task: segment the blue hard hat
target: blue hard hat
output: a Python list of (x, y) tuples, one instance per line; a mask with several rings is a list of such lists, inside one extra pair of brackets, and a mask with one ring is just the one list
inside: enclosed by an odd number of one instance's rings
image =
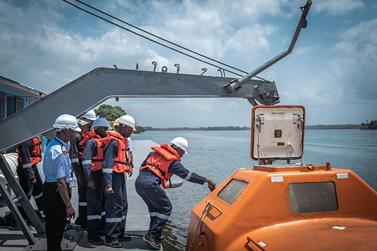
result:
[(93, 123), (91, 128), (93, 129), (99, 127), (105, 127), (109, 128), (110, 127), (109, 122), (104, 118), (100, 118), (100, 117), (96, 119)]

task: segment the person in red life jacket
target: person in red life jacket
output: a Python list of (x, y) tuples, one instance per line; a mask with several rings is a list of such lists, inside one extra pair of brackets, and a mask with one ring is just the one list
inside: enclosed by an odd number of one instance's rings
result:
[(201, 184), (208, 183), (208, 188), (212, 191), (216, 185), (211, 179), (206, 178), (188, 170), (182, 165), (181, 160), (182, 156), (188, 151), (188, 143), (186, 139), (178, 136), (171, 141), (171, 145), (167, 144), (152, 147), (153, 152), (150, 153), (141, 165), (139, 174), (135, 182), (136, 191), (141, 197), (147, 205), (150, 215), (150, 226), (148, 232), (143, 236), (143, 240), (156, 250), (160, 250), (162, 237), (161, 238), (162, 231), (168, 220), (172, 209), (172, 205), (163, 188), (172, 187), (169, 183), (170, 179), (174, 174), (190, 182)]
[(83, 115), (78, 119), (78, 123), (82, 133), (76, 133), (73, 140), (70, 142), (71, 146), (70, 151), (70, 156), (73, 170), (76, 176), (78, 185), (78, 196), (79, 204), (78, 217), (74, 222), (79, 225), (83, 228), (87, 228), (87, 200), (86, 196), (87, 190), (87, 181), (86, 181), (83, 169), (82, 160), (84, 147), (84, 143), (88, 138), (87, 134), (90, 133), (90, 129), (94, 120), (96, 120), (96, 115), (94, 110), (90, 110)]
[(106, 237), (106, 245), (116, 248), (122, 247), (121, 241), (127, 241), (131, 239), (131, 236), (125, 234), (125, 229), (128, 207), (126, 187), (126, 179), (125, 172), (131, 177), (133, 168), (133, 157), (132, 152), (129, 146), (129, 138), (135, 129), (135, 121), (133, 117), (129, 115), (124, 115), (119, 118), (119, 126), (116, 127), (116, 131), (108, 131), (107, 134), (111, 139), (106, 147), (104, 155), (103, 172), (105, 188)]
[[(38, 137), (35, 137), (31, 139), (24, 142), (17, 146), (18, 160), (17, 172), (19, 179), (19, 183), (26, 195), (29, 201), (32, 195), (36, 203), (38, 209), (40, 213), (44, 210), (43, 195), (43, 185), (37, 166), (37, 164), (41, 162), (42, 158), (41, 148), (41, 144)], [(25, 215), (23, 208), (18, 205), (20, 212)]]
[(103, 190), (104, 190), (102, 169), (103, 161), (104, 149), (110, 137), (106, 138), (107, 134), (106, 132), (110, 126), (108, 121), (104, 118), (97, 118), (93, 123), (91, 133), (86, 134), (88, 137), (84, 149), (82, 162), (84, 170), (85, 177), (88, 183), (87, 196), (87, 213), (88, 241), (96, 245), (101, 245), (105, 242), (99, 237), (101, 230), (104, 231), (104, 205)]

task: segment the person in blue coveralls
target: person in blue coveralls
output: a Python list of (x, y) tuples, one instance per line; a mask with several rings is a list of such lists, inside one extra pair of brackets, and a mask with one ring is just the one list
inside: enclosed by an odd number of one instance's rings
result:
[(115, 248), (122, 248), (122, 241), (127, 241), (131, 240), (131, 237), (125, 233), (125, 229), (128, 207), (126, 185), (126, 172), (130, 177), (133, 172), (133, 155), (130, 141), (130, 137), (135, 129), (135, 121), (133, 117), (129, 115), (124, 115), (119, 118), (119, 124), (116, 128), (116, 131), (107, 131), (107, 135), (108, 143), (105, 149), (103, 166), (102, 171), (104, 179), (105, 199), (106, 227), (106, 237), (105, 241), (106, 245)]
[(71, 162), (69, 154), (70, 146), (69, 142), (73, 139), (75, 132), (80, 132), (81, 130), (75, 117), (67, 114), (63, 114), (58, 117), (53, 125), (56, 131), (56, 137), (50, 141), (46, 148), (43, 160), (43, 170), (45, 178), (45, 181), (43, 189), (43, 194), (45, 202), (46, 232), (47, 240), (47, 251), (61, 251), (61, 243), (67, 219), (70, 219), (75, 216), (75, 211), (70, 200), (70, 188), (72, 180), (72, 171)]
[(83, 115), (79, 117), (78, 122), (79, 126), (81, 130), (81, 133), (76, 133), (73, 140), (70, 142), (71, 146), (70, 153), (72, 168), (75, 174), (77, 179), (78, 191), (78, 216), (74, 223), (80, 225), (83, 229), (87, 228), (87, 191), (87, 181), (85, 178), (83, 167), (83, 163), (82, 163), (84, 147), (90, 133), (91, 133), (91, 127), (93, 123), (97, 118), (96, 114), (94, 110), (90, 110)]
[(83, 164), (85, 177), (88, 183), (87, 196), (87, 215), (88, 237), (88, 241), (96, 245), (101, 245), (105, 242), (99, 237), (102, 231), (104, 233), (104, 223), (105, 219), (104, 210), (104, 198), (103, 194), (104, 190), (103, 173), (102, 174), (104, 150), (107, 140), (107, 131), (110, 126), (108, 121), (104, 118), (97, 118), (93, 123), (91, 130), (87, 133), (85, 142), (84, 143), (84, 147), (82, 163)]
[(135, 182), (136, 191), (141, 197), (147, 205), (150, 215), (150, 224), (149, 231), (143, 236), (143, 240), (149, 244), (154, 249), (159, 250), (161, 249), (162, 231), (168, 220), (172, 210), (172, 206), (170, 201), (165, 192), (162, 188), (166, 188), (171, 187), (170, 179), (174, 174), (190, 182), (201, 184), (208, 183), (208, 188), (212, 191), (216, 185), (211, 179), (206, 178), (188, 170), (182, 165), (181, 160), (182, 156), (188, 151), (188, 141), (182, 137), (176, 137), (170, 143), (152, 147), (153, 152), (150, 153), (141, 165), (139, 175)]

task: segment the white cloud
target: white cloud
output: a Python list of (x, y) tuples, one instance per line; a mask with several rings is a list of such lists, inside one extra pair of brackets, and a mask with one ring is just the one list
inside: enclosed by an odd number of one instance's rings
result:
[[(0, 1), (0, 75), (25, 83), (37, 89), (49, 92), (97, 67), (111, 67), (114, 63), (120, 68), (134, 68), (136, 62), (144, 70), (153, 70), (152, 61), (158, 61), (158, 72), (164, 64), (171, 72), (175, 72), (174, 63), (180, 63), (182, 73), (200, 74), (202, 66), (209, 69), (206, 75), (219, 75), (216, 69), (142, 40), (133, 35), (81, 13), (62, 2), (40, 1), (31, 1), (24, 7), (17, 7), (4, 1)], [(263, 62), (278, 53), (282, 44), (288, 44), (286, 36), (276, 36), (280, 29), (275, 20), (292, 21), (289, 17), (298, 15), (296, 8), (306, 2), (299, 0), (257, 0), (227, 1), (223, 0), (195, 1), (113, 1), (99, 2), (98, 7), (166, 38), (225, 62), (251, 70), (251, 63)], [(327, 99), (340, 104), (352, 97), (352, 102), (359, 102), (363, 99), (375, 99), (376, 88), (371, 83), (376, 80), (376, 21), (370, 21), (342, 31), (334, 51), (336, 56), (326, 65), (311, 62), (311, 56), (321, 50), (321, 46), (311, 43), (299, 44), (290, 60), (267, 71), (263, 75), (277, 80), (282, 102), (301, 103), (312, 105), (323, 105)], [(248, 113), (249, 106), (246, 100), (214, 108), (213, 104), (221, 106), (219, 102), (195, 100), (188, 102), (175, 102), (176, 112), (172, 114), (176, 119), (179, 127), (180, 110), (188, 117), (192, 118), (190, 123), (201, 125), (210, 124), (219, 124), (222, 120), (221, 114), (228, 114), (238, 123), (243, 125), (248, 124), (249, 120), (232, 112), (238, 110)], [(338, 1), (314, 2), (313, 6), (318, 11), (327, 14), (340, 14), (363, 8), (361, 1)], [(138, 113), (143, 114), (143, 110), (152, 110), (150, 102), (125, 104)], [(102, 33), (91, 34), (86, 30), (80, 29), (82, 19), (87, 21), (86, 27), (96, 28), (100, 25)], [(300, 69), (303, 64), (311, 67), (312, 75), (307, 77)], [(155, 105), (163, 112), (166, 108), (168, 102), (156, 102)], [(81, 18), (71, 19), (70, 12), (77, 14)], [(156, 125), (162, 121), (156, 116)], [(153, 114), (145, 115), (149, 119)], [(279, 78), (285, 81), (279, 83)], [(198, 114), (204, 114), (195, 119)]]
[[(22, 8), (11, 5), (6, 2), (1, 3), (1, 14), (0, 27), (3, 32), (0, 42), (0, 65), (4, 66), (0, 73), (16, 80), (32, 84), (35, 88), (50, 92), (63, 83), (70, 81), (96, 67), (117, 65), (122, 68), (133, 68), (136, 62), (143, 69), (152, 69), (151, 61), (158, 61), (159, 69), (164, 65), (168, 66), (169, 71), (175, 71), (174, 64), (181, 63), (181, 72), (190, 73), (200, 73), (202, 67), (209, 68), (208, 74), (219, 75), (215, 69), (202, 63), (192, 63), (196, 61), (161, 49), (130, 34), (108, 25), (108, 31), (97, 37), (89, 36), (67, 29), (60, 24), (62, 20), (70, 18), (61, 15), (64, 8), (73, 8), (62, 3), (57, 3), (43, 2), (30, 2)], [(272, 16), (279, 13), (278, 9), (281, 3), (260, 1), (249, 4), (245, 10), (236, 4), (225, 1), (220, 2), (214, 1), (202, 2), (185, 1), (181, 4), (174, 2), (163, 2), (153, 1), (148, 4), (148, 11), (143, 19), (146, 24), (144, 28), (198, 51), (221, 60), (229, 56), (243, 56), (247, 52), (248, 57), (255, 58), (270, 47), (268, 38), (273, 32), (275, 28), (271, 25), (259, 25), (256, 21), (270, 7)], [(240, 11), (245, 15), (253, 15), (247, 22), (251, 24), (251, 28), (235, 28), (231, 24), (238, 23)], [(141, 6), (136, 3), (131, 4), (127, 2), (124, 8), (146, 10), (145, 6)], [(114, 10), (118, 5), (113, 2), (105, 5)], [(75, 26), (74, 20), (70, 20), (70, 25)], [(252, 40), (248, 37), (258, 37)], [(19, 68), (23, 69), (21, 74)]]
[(377, 18), (369, 21), (361, 23), (342, 32), (340, 36), (341, 40), (335, 45), (335, 49), (338, 53), (340, 55), (330, 62), (331, 69), (337, 81), (343, 85), (345, 90), (346, 98), (358, 102), (361, 100), (377, 100), (377, 50)]
[(321, 0), (319, 1), (313, 1), (313, 6), (315, 11), (320, 12), (324, 12), (328, 13), (332, 15), (338, 15), (353, 11), (365, 7), (364, 3), (360, 0)]

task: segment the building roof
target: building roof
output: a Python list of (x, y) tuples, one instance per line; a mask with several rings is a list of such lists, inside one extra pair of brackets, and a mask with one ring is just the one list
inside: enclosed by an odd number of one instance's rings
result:
[(40, 98), (46, 96), (46, 94), (42, 92), (32, 88), (19, 83), (13, 80), (0, 76), (0, 92), (3, 92), (11, 95), (18, 96), (22, 96)]

